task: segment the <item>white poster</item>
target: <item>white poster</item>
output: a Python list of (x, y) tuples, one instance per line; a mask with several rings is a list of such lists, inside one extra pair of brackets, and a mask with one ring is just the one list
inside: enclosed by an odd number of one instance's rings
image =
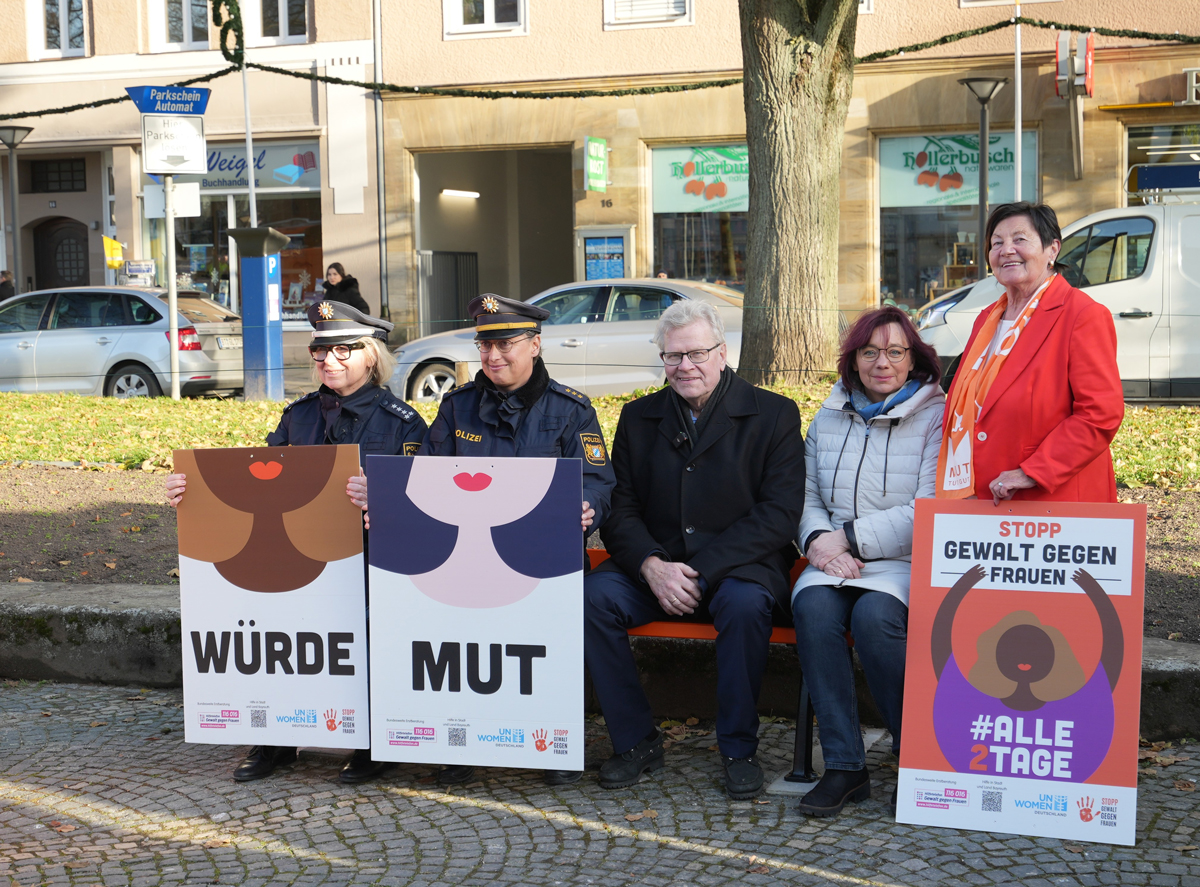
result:
[(369, 456), (366, 465), (371, 491), (370, 565), (372, 754), (375, 760), (583, 770), (583, 539), (579, 521), (582, 492), (581, 462), (570, 459)]
[(365, 593), (361, 515), (345, 494), (346, 480), (358, 472), (358, 446), (175, 450), (175, 470), (187, 476), (187, 490), (178, 509), (180, 584), (186, 742), (211, 744), (304, 745), (352, 749), (369, 747)]

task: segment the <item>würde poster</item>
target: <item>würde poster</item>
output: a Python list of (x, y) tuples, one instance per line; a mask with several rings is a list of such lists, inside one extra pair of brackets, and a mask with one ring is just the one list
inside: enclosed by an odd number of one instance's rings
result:
[(970, 501), (917, 500), (897, 815), (900, 822), (1133, 845), (1135, 837), (1145, 558), (1145, 506), (1080, 503), (1001, 503)]
[(583, 770), (583, 631), (582, 592), (583, 540), (580, 524), (582, 481), (580, 461), (571, 459), (368, 456), (366, 468), (370, 486), (369, 568), (372, 756), (375, 760)]
[(186, 741), (211, 744), (302, 745), (352, 749), (369, 747), (365, 594), (361, 513), (345, 494), (347, 479), (359, 473), (358, 446), (303, 447), (175, 450), (175, 471), (186, 474), (187, 489), (178, 508), (178, 524)]

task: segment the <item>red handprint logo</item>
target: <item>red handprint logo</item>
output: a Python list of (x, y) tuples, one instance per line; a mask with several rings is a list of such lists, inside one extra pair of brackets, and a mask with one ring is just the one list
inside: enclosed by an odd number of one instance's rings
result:
[(324, 712), (324, 716), (326, 719), (326, 726), (328, 731), (332, 732), (337, 730), (341, 723), (337, 718), (337, 709), (331, 709)]
[(1094, 806), (1094, 800), (1090, 797), (1085, 797), (1076, 801), (1079, 808), (1079, 815), (1081, 820), (1085, 822), (1091, 821), (1094, 816), (1091, 808)]
[(535, 741), (535, 748), (540, 752), (547, 750), (547, 740), (546, 742), (547, 732), (543, 729), (537, 729), (532, 732), (532, 736)]

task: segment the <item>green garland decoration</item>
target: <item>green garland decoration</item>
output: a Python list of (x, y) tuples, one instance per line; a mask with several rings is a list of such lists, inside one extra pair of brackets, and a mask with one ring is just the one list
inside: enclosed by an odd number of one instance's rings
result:
[[(219, 29), (219, 49), (230, 66), (211, 74), (185, 80), (172, 85), (187, 86), (209, 81), (246, 68), (312, 81), (356, 87), (372, 92), (447, 97), (494, 99), (534, 99), (618, 97), (676, 93), (738, 85), (744, 81), (741, 77), (701, 81), (691, 83), (608, 89), (560, 90), (510, 90), (404, 86), (382, 82), (355, 81), (328, 75), (286, 69), (247, 61), (245, 51), (244, 29), (238, 0), (211, 0), (213, 22)], [(878, 61), (953, 43), (1021, 24), (1040, 29), (1086, 33), (1156, 42), (1200, 45), (1200, 36), (1086, 26), (1017, 16), (980, 27), (957, 32), (931, 40), (869, 54), (856, 59), (856, 64)], [(83, 109), (100, 107), (130, 100), (128, 95), (62, 107), (3, 115), (0, 120), (11, 120), (63, 114)]]

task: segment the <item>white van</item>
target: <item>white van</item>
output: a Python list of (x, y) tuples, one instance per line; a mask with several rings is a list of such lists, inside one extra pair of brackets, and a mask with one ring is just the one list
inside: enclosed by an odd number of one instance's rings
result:
[[(1094, 213), (1065, 227), (1059, 261), (1068, 266), (1063, 276), (1112, 312), (1118, 340), (1118, 364), (1126, 400), (1200, 400), (1200, 203), (1176, 203), (1130, 207)], [(1001, 296), (1002, 286), (991, 276), (955, 291), (921, 308), (916, 318), (923, 339), (937, 350), (950, 383), (978, 313)]]

